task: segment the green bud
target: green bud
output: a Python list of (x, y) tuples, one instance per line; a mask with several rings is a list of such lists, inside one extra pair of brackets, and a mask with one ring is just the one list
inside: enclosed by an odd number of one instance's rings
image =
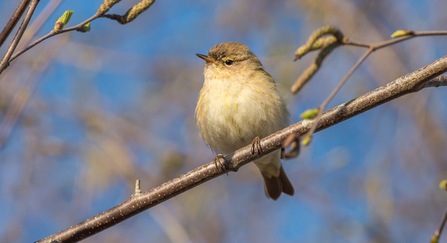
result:
[(308, 146), (310, 144), (312, 137), (313, 136), (306, 136), (301, 142), (302, 145), (304, 146)]
[(410, 30), (398, 30), (394, 32), (391, 36), (393, 38), (395, 38), (409, 35), (413, 35), (414, 33), (414, 31)]
[(302, 119), (311, 119), (315, 118), (319, 111), (318, 107), (317, 109), (309, 109), (304, 112), (300, 115)]
[(435, 235), (431, 238), (430, 243), (438, 243), (439, 241), (439, 237)]
[(61, 31), (64, 27), (69, 21), (73, 13), (73, 11), (68, 10), (66, 11), (65, 11), (63, 15), (59, 18), (58, 18), (56, 22), (53, 30), (56, 32), (57, 32)]
[(89, 32), (91, 28), (90, 27), (90, 22), (89, 22), (85, 24), (81, 27), (81, 29), (77, 30), (84, 33), (86, 32)]
[(440, 189), (442, 189), (447, 190), (447, 180), (442, 180), (444, 181), (441, 181), (439, 185)]

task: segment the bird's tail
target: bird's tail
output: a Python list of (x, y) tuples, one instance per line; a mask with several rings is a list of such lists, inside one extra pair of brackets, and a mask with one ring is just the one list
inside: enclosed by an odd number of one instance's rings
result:
[(279, 157), (279, 151), (274, 153), (270, 156), (268, 155), (255, 162), (261, 172), (264, 181), (264, 185), (265, 193), (268, 198), (272, 198), (273, 200), (277, 200), (282, 193), (284, 193), (292, 196), (294, 193), (294, 189), (292, 185), (284, 171)]
[(279, 177), (276, 177), (272, 176), (271, 178), (267, 177), (264, 173), (261, 172), (262, 175), (264, 180), (264, 187), (266, 196), (273, 199), (273, 200), (277, 200), (283, 191), (283, 193), (284, 193), (292, 196), (294, 193), (294, 189), (283, 169), (281, 165)]

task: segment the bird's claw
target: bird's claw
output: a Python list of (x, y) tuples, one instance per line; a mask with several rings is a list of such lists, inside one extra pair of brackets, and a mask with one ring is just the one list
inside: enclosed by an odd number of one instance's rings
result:
[[(226, 165), (225, 165), (227, 161), (226, 160), (224, 155), (220, 154), (219, 154), (214, 158), (213, 162), (214, 161), (216, 168), (218, 168), (218, 163), (220, 166), (221, 170), (223, 170), (228, 176), (228, 173), (226, 169)], [(223, 164), (221, 160), (222, 159), (224, 160)]]
[(259, 137), (255, 137), (252, 143), (251, 154), (253, 155), (257, 154), (257, 155), (261, 154), (263, 150), (262, 149), (260, 142), (260, 138)]
[[(281, 159), (288, 159), (297, 157), (300, 151), (300, 138), (297, 134), (293, 133), (294, 134), (289, 135), (283, 143), (282, 147), (281, 148)], [(285, 149), (290, 146), (291, 151), (290, 149), (287, 153)]]

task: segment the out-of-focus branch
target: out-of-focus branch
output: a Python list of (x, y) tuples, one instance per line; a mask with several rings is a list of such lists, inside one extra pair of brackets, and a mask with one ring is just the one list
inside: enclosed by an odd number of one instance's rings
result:
[(9, 61), (23, 34), (40, 0), (31, 0), (28, 10), (22, 22), (22, 23), (13, 40), (6, 52), (4, 56), (0, 62), (0, 75), (4, 69), (8, 66), (10, 61)]
[[(447, 220), (447, 207), (444, 212), (443, 216), (437, 230), (436, 230), (434, 234), (431, 238), (430, 243), (438, 243), (442, 232)], [(441, 181), (440, 186), (439, 184), (440, 189), (447, 190), (447, 180), (442, 180), (444, 181)]]
[(47, 68), (51, 61), (55, 56), (62, 48), (68, 40), (67, 38), (64, 38), (59, 41), (46, 52), (45, 61), (40, 62), (40, 65), (38, 65), (38, 69), (34, 69), (28, 76), (22, 88), (15, 95), (10, 104), (6, 112), (5, 116), (3, 120), (0, 124), (0, 151), (2, 150), (7, 142), (14, 127), (19, 117), (22, 113), (25, 106), (28, 102), (37, 84), (36, 80), (39, 80), (39, 78), (44, 72)]
[(431, 239), (431, 243), (438, 243), (441, 235), (441, 233), (446, 223), (447, 219), (447, 207), (446, 210), (444, 212), (442, 219), (438, 228), (434, 234)]
[[(308, 132), (313, 122), (309, 120), (304, 120), (275, 133), (261, 140), (262, 152), (255, 154), (251, 153), (251, 145), (242, 148), (220, 159), (223, 166), (219, 166), (214, 161), (197, 168), (179, 177), (165, 183), (145, 193), (136, 193), (129, 199), (125, 202), (119, 205), (69, 228), (68, 228), (37, 242), (49, 242), (53, 241), (62, 242), (72, 242), (79, 241), (104, 230), (156, 205), (161, 203), (182, 193), (207, 181), (224, 174), (229, 171), (236, 171), (242, 166), (258, 158), (274, 151), (280, 148), (287, 137), (294, 133), (300, 136)], [(424, 88), (424, 84), (443, 73), (447, 71), (447, 55), (424, 67), (397, 79), (390, 83), (366, 94), (336, 107), (323, 113), (317, 125), (317, 131), (325, 129), (380, 105), (409, 93), (418, 91)], [(435, 79), (435, 83), (447, 85), (443, 76), (443, 82)], [(426, 87), (433, 87), (429, 85)]]
[(23, 14), (26, 8), (29, 4), (30, 0), (22, 0), (10, 19), (0, 34), (0, 47), (2, 46), (4, 42), (10, 34)]

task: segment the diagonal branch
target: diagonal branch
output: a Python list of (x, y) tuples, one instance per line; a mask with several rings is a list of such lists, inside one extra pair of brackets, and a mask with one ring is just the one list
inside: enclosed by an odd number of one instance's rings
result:
[(0, 34), (0, 47), (2, 46), (4, 42), (10, 34), (23, 14), (26, 8), (29, 4), (30, 0), (22, 0), (17, 8), (4, 28)]
[(447, 219), (447, 207), (443, 215), (442, 219), (438, 228), (435, 232), (431, 239), (431, 243), (438, 243), (441, 235), (441, 233), (446, 223)]
[[(337, 86), (325, 100), (319, 107), (318, 110), (319, 110), (318, 114), (315, 118), (314, 120), (317, 121), (320, 119), (323, 114), (324, 113), (322, 113), (328, 104), (332, 99), (338, 92), (346, 82), (348, 79), (353, 73), (373, 51), (371, 47), (356, 63), (343, 78), (339, 83)], [(317, 127), (317, 123), (313, 123), (313, 125), (310, 130), (309, 130), (305, 136), (310, 137), (315, 131)], [(296, 134), (293, 136), (297, 136)]]
[(34, 12), (40, 0), (31, 0), (28, 10), (23, 20), (21, 25), (18, 30), (12, 42), (8, 48), (3, 58), (0, 62), (0, 70), (3, 70), (9, 65), (9, 61), (14, 51), (22, 37), (23, 33), (24, 33), (26, 28), (29, 23)]
[[(262, 152), (253, 156), (251, 152), (251, 145), (242, 148), (224, 157), (226, 161), (221, 161), (223, 166), (218, 166), (214, 161), (204, 165), (159, 186), (145, 193), (136, 192), (131, 198), (117, 206), (82, 222), (37, 242), (76, 242), (98, 233), (133, 216), (182, 193), (207, 181), (224, 174), (228, 171), (236, 171), (242, 166), (262, 156), (279, 149), (286, 138), (291, 134), (295, 133), (300, 136), (308, 132), (313, 122), (308, 120), (304, 120), (275, 133), (261, 140)], [(447, 55), (424, 67), (393, 81), (388, 84), (357, 98), (336, 107), (323, 113), (317, 125), (317, 131), (325, 129), (394, 99), (409, 93), (418, 91), (425, 87), (442, 86), (447, 86), (447, 76), (436, 77), (447, 71)]]

